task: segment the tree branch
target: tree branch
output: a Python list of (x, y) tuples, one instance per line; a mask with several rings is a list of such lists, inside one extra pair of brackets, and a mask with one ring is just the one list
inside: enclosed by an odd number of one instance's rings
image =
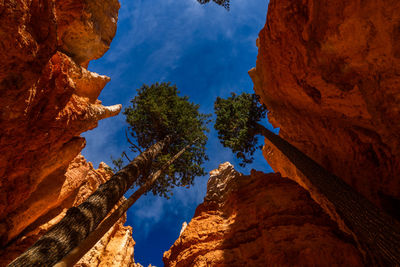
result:
[(140, 147), (135, 144), (129, 139), (128, 134), (126, 129), (125, 128), (125, 133), (127, 140), (134, 148), (138, 150), (139, 153), (143, 153)]
[(131, 161), (125, 152), (124, 150), (122, 153), (126, 158), (130, 163)]

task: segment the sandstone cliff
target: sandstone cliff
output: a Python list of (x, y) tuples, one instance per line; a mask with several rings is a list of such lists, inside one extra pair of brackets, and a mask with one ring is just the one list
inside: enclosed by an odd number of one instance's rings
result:
[[(0, 58), (2, 63), (0, 67), (0, 242), (2, 249), (0, 260), (2, 265), (20, 253), (31, 244), (51, 225), (60, 219), (65, 209), (79, 203), (110, 176), (102, 168), (95, 170), (79, 154), (86, 142), (79, 134), (97, 126), (97, 121), (118, 114), (121, 109), (120, 105), (105, 107), (97, 98), (110, 78), (86, 70), (89, 60), (101, 57), (107, 50), (115, 34), (119, 5), (117, 0), (100, 1), (84, 0), (52, 1), (18, 0), (15, 1), (0, 1)], [(115, 262), (128, 265), (132, 262), (133, 248), (134, 242), (131, 237), (131, 228), (123, 226), (123, 220), (97, 245), (97, 251), (90, 251), (91, 256), (85, 257), (85, 262), (95, 265), (102, 256), (105, 262), (109, 262), (115, 256)], [(125, 247), (125, 251), (119, 249), (114, 251), (119, 246)]]
[[(48, 195), (53, 196), (55, 202), (62, 201), (57, 206), (51, 209), (32, 224), (13, 242), (6, 248), (0, 252), (0, 266), (4, 266), (24, 251), (30, 246), (44, 233), (52, 226), (62, 219), (69, 207), (78, 205), (84, 201), (99, 185), (103, 183), (112, 176), (108, 166), (102, 162), (97, 170), (93, 168), (92, 164), (87, 162), (82, 155), (78, 155), (70, 164), (65, 174), (59, 176), (65, 179), (63, 186), (56, 192), (48, 192)], [(134, 242), (132, 238), (132, 229), (128, 226), (123, 226), (127, 217), (123, 217), (96, 245), (96, 246), (85, 255), (76, 266), (130, 266), (133, 262), (133, 252)], [(40, 198), (36, 204), (39, 207), (40, 202), (44, 208), (48, 202), (53, 201), (46, 195), (42, 195), (46, 198)], [(63, 191), (67, 192), (72, 190), (72, 194), (65, 198), (63, 196)], [(29, 217), (30, 212), (26, 212), (25, 216)], [(33, 214), (38, 208), (31, 211)], [(24, 220), (21, 216), (20, 220)]]
[[(279, 127), (281, 136), (331, 172), (343, 179), (360, 193), (395, 217), (400, 218), (400, 22), (400, 2), (392, 0), (372, 1), (348, 1), (310, 0), (288, 1), (270, 0), (266, 24), (257, 41), (259, 52), (255, 69), (248, 71), (255, 85), (255, 91), (269, 110), (268, 119), (275, 127)], [(224, 166), (210, 178), (207, 195), (204, 202), (197, 208), (195, 216), (169, 251), (164, 254), (164, 260), (167, 266), (207, 266), (211, 265), (228, 266), (316, 266), (355, 266), (364, 264), (356, 246), (337, 227), (344, 231), (348, 230), (339, 216), (335, 215), (331, 205), (288, 159), (266, 140), (264, 155), (271, 167), (283, 176), (294, 180), (308, 191), (276, 174), (262, 174), (254, 171), (249, 177), (231, 179), (221, 178), (220, 184), (215, 177), (239, 176)]]
[[(257, 43), (259, 50), (256, 67), (249, 72), (255, 84), (255, 90), (269, 110), (268, 119), (275, 127), (279, 127), (281, 136), (330, 171), (343, 179), (367, 198), (393, 215), (400, 219), (400, 47), (400, 2), (391, 0), (375, 1), (331, 1), (327, 0), (287, 1), (270, 0), (266, 25), (260, 33)], [(267, 142), (263, 153), (274, 170), (303, 184), (301, 176), (271, 144)]]
[(165, 252), (164, 259), (165, 266), (363, 266), (362, 258), (356, 247), (347, 236), (340, 232), (336, 225), (310, 197), (308, 192), (292, 181), (277, 174), (265, 174), (261, 172), (254, 171), (248, 176), (243, 175), (234, 170), (233, 166), (228, 163), (220, 164), (219, 169), (211, 172), (207, 187), (207, 194), (203, 203), (199, 205), (192, 220), (183, 230), (180, 236), (169, 251)]

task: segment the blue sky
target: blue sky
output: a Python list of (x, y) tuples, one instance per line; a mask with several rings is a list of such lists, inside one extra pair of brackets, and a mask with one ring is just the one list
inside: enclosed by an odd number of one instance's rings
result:
[[(121, 103), (124, 109), (135, 95), (137, 89), (144, 83), (149, 84), (166, 81), (176, 84), (182, 95), (190, 96), (190, 100), (201, 105), (201, 112), (212, 113), (214, 100), (217, 96), (226, 97), (232, 92), (253, 92), (253, 85), (246, 71), (255, 66), (257, 52), (256, 39), (265, 22), (268, 2), (264, 0), (231, 0), (231, 11), (229, 12), (213, 3), (201, 5), (195, 0), (136, 0), (122, 2), (119, 17), (117, 34), (112, 43), (110, 49), (101, 59), (90, 62), (89, 70), (111, 77), (111, 81), (104, 89), (99, 98), (106, 105)], [(168, 200), (150, 195), (142, 197), (128, 212), (127, 225), (133, 226), (133, 236), (136, 242), (135, 249), (135, 260), (145, 266), (150, 263), (157, 266), (162, 266), (162, 255), (178, 237), (183, 221), (190, 221), (198, 204), (202, 202), (205, 195), (208, 176), (196, 178), (195, 184), (191, 189), (179, 188), (174, 190), (174, 195)], [(111, 166), (110, 155), (117, 156), (128, 147), (124, 133), (126, 125), (123, 114), (101, 121), (97, 128), (84, 134), (88, 143), (83, 153), (96, 167), (102, 160)], [(260, 151), (255, 155), (256, 161), (245, 168), (240, 168), (233, 154), (219, 143), (216, 133), (213, 129), (209, 135), (207, 150), (210, 159), (204, 166), (207, 172), (217, 168), (219, 164), (229, 161), (240, 171), (247, 174), (252, 168), (266, 172), (271, 171)]]

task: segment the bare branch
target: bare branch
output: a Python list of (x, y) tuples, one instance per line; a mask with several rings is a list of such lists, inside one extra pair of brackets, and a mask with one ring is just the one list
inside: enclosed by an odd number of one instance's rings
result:
[(122, 156), (123, 154), (130, 163), (131, 161), (125, 152), (124, 150), (122, 153)]
[(125, 128), (125, 133), (127, 140), (133, 147), (139, 151), (139, 153), (142, 153), (142, 151), (140, 147), (135, 144), (129, 139), (128, 134), (126, 129)]

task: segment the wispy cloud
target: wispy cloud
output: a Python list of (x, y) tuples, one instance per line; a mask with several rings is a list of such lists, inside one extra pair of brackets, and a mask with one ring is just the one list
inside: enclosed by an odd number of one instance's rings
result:
[(135, 227), (139, 230), (143, 238), (147, 238), (149, 232), (154, 224), (159, 223), (161, 219), (165, 217), (165, 213), (166, 211), (165, 206), (166, 204), (164, 200), (158, 197), (153, 197), (149, 196), (144, 196), (135, 204), (135, 208), (128, 211), (128, 216), (133, 219)]
[[(213, 102), (217, 96), (226, 97), (232, 92), (253, 91), (253, 85), (246, 71), (255, 65), (257, 53), (255, 41), (259, 32), (265, 23), (267, 2), (263, 0), (231, 0), (231, 11), (229, 12), (213, 3), (201, 5), (195, 0), (136, 0), (134, 1), (122, 1), (120, 10), (117, 34), (109, 50), (103, 58), (92, 62), (89, 67), (93, 71), (110, 76), (112, 80), (102, 91), (100, 98), (105, 105), (120, 103), (126, 108), (139, 87), (144, 83), (150, 84), (159, 81), (169, 81), (176, 83), (182, 94), (189, 96), (191, 101), (201, 104), (202, 112), (213, 113)], [(168, 200), (150, 195), (140, 198), (128, 213), (128, 224), (133, 225), (136, 243), (135, 258), (144, 265), (151, 263), (161, 266), (162, 253), (169, 248), (178, 236), (182, 222), (190, 220), (196, 207), (204, 199), (208, 176), (196, 178), (195, 185), (189, 189), (183, 188), (175, 188), (173, 197)], [(101, 160), (110, 164), (110, 155), (119, 156), (122, 150), (127, 148), (124, 132), (126, 126), (124, 116), (120, 115), (100, 122), (99, 127), (83, 135), (87, 138), (87, 146), (83, 152), (87, 159), (97, 165)], [(257, 152), (256, 161), (246, 168), (239, 168), (234, 155), (220, 144), (214, 129), (209, 135), (207, 150), (210, 160), (204, 166), (207, 171), (217, 168), (220, 163), (230, 160), (242, 173), (249, 173), (251, 168), (266, 171), (270, 170), (262, 156), (261, 151)]]
[(109, 165), (111, 165), (110, 155), (119, 156), (121, 153), (122, 149), (125, 149), (125, 138), (122, 134), (124, 125), (124, 117), (121, 115), (117, 115), (119, 116), (113, 118), (100, 121), (98, 126), (95, 130), (89, 131), (83, 134), (87, 141), (85, 149), (83, 151), (84, 156), (93, 163), (95, 167), (102, 161), (106, 162)]

